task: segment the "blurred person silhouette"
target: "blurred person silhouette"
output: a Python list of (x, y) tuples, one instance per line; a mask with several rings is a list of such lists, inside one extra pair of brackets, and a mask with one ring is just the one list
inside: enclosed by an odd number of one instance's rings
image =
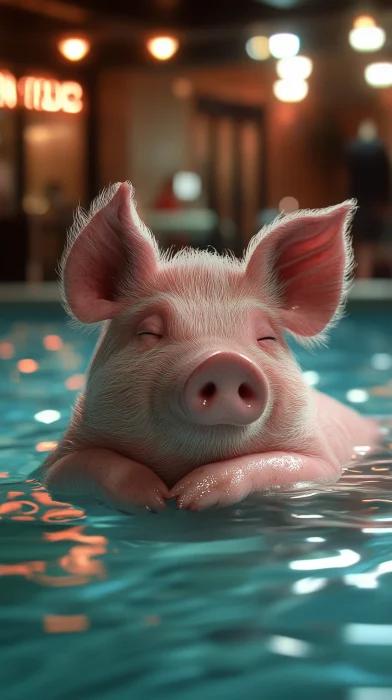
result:
[(357, 264), (356, 275), (361, 278), (369, 278), (374, 276), (375, 271), (377, 246), (381, 238), (388, 209), (390, 197), (390, 165), (387, 149), (379, 138), (377, 126), (371, 119), (361, 121), (358, 128), (357, 137), (347, 144), (345, 151), (345, 159), (348, 183), (348, 196), (357, 199), (359, 207), (354, 219), (352, 232), (355, 255)]

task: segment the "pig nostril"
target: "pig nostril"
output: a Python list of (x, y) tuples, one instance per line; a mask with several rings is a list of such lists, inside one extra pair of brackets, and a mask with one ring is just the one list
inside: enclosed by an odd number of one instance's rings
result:
[(209, 382), (200, 390), (199, 395), (203, 400), (212, 399), (215, 394), (217, 390), (216, 386), (213, 382)]
[(255, 399), (256, 398), (256, 394), (255, 392), (249, 384), (245, 383), (241, 384), (238, 390), (238, 393), (241, 399), (245, 401), (250, 401)]

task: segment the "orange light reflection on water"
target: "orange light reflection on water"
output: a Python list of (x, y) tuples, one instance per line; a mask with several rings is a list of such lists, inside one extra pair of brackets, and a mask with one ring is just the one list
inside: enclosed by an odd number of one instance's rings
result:
[[(85, 532), (85, 526), (75, 525), (61, 530), (44, 532), (42, 538), (48, 543), (59, 543), (76, 542), (60, 555), (56, 560), (23, 562), (0, 565), (0, 576), (21, 576), (38, 584), (51, 587), (66, 587), (87, 585), (94, 579), (105, 579), (107, 574), (105, 564), (100, 558), (107, 553), (108, 539), (102, 535), (90, 535)], [(42, 485), (37, 487), (28, 494), (22, 491), (10, 490), (7, 494), (7, 500), (0, 505), (0, 520), (6, 518), (11, 520), (24, 521), (30, 521), (39, 520), (45, 523), (65, 523), (86, 517), (85, 512), (69, 504), (54, 500)], [(58, 572), (52, 572), (53, 566)], [(31, 480), (27, 483), (38, 483)]]
[(85, 376), (82, 374), (77, 374), (70, 376), (65, 382), (65, 387), (69, 390), (78, 390), (83, 388), (84, 386), (85, 380)]
[(58, 442), (54, 441), (44, 441), (39, 443), (38, 443), (35, 448), (37, 452), (49, 452), (56, 448), (58, 444)]
[(87, 631), (90, 627), (90, 623), (89, 618), (85, 615), (45, 615), (43, 619), (43, 625), (46, 633), (65, 633)]
[(37, 362), (35, 360), (29, 359), (23, 359), (18, 361), (17, 366), (19, 372), (28, 374), (33, 373), (37, 370), (39, 366)]
[(63, 342), (60, 336), (56, 335), (46, 335), (43, 340), (43, 344), (46, 349), (50, 351), (57, 351), (63, 348)]
[(8, 360), (15, 356), (15, 348), (13, 344), (9, 342), (4, 342), (0, 343), (0, 359)]

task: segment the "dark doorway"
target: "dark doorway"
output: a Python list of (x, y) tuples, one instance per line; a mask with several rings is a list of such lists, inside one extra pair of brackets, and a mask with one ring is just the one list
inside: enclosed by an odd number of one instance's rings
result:
[(202, 175), (205, 184), (208, 207), (216, 211), (221, 220), (231, 220), (236, 228), (234, 252), (239, 255), (257, 230), (258, 215), (267, 203), (266, 175), (265, 119), (262, 109), (256, 107), (223, 102), (200, 97), (196, 102), (196, 109), (193, 134), (194, 138), (194, 157), (198, 170)]

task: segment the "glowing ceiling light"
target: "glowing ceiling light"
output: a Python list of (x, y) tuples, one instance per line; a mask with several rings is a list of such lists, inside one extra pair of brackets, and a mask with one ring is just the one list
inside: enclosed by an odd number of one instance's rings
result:
[(292, 57), (298, 53), (300, 48), (300, 39), (296, 34), (283, 33), (281, 34), (276, 34), (271, 36), (269, 40), (269, 48), (271, 55), (278, 59)]
[(367, 66), (365, 70), (365, 79), (368, 84), (374, 87), (387, 87), (392, 86), (392, 62), (382, 62), (380, 63), (374, 63)]
[(280, 101), (287, 102), (298, 102), (303, 100), (307, 96), (309, 89), (307, 82), (303, 80), (279, 80), (274, 83), (273, 88), (274, 94)]
[(366, 15), (356, 18), (353, 24), (353, 28), (349, 33), (349, 42), (352, 48), (361, 52), (370, 52), (379, 50), (384, 44), (386, 40), (386, 33), (382, 28), (377, 26), (373, 17)]
[(353, 25), (354, 28), (366, 28), (375, 27), (376, 25), (374, 18), (368, 15), (361, 15), (354, 20)]
[(58, 44), (58, 49), (61, 54), (68, 60), (73, 61), (79, 61), (86, 57), (90, 50), (90, 44), (87, 40), (80, 38), (70, 38), (62, 40)]
[(349, 34), (349, 42), (352, 48), (361, 52), (371, 52), (379, 50), (384, 45), (386, 38), (386, 33), (381, 27), (365, 27), (364, 28), (352, 29)]
[(270, 54), (270, 42), (268, 38), (264, 36), (254, 36), (247, 41), (245, 46), (248, 56), (254, 60), (265, 60), (269, 58)]
[(304, 56), (293, 56), (282, 59), (278, 62), (276, 67), (278, 76), (283, 80), (300, 79), (305, 80), (311, 75), (313, 67), (312, 59)]
[(167, 60), (173, 57), (179, 48), (179, 44), (178, 40), (173, 37), (167, 36), (163, 36), (150, 39), (147, 43), (147, 48), (151, 55), (158, 60)]

